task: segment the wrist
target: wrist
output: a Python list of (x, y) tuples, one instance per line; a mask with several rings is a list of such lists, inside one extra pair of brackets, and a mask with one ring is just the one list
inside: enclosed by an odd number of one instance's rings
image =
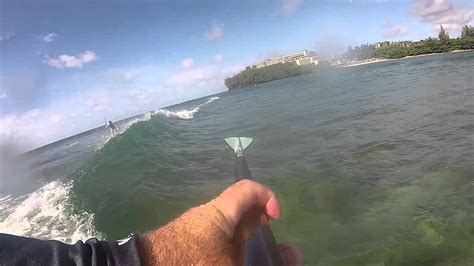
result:
[(150, 233), (146, 233), (146, 234), (141, 235), (138, 240), (138, 245), (140, 260), (142, 265), (154, 265), (158, 264), (159, 258), (158, 256), (159, 252), (158, 248), (153, 245), (153, 242), (151, 238), (150, 240)]

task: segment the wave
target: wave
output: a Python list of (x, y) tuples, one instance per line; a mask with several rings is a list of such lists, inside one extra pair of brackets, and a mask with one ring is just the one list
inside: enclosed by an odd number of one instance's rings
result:
[(102, 136), (104, 141), (98, 145), (95, 149), (97, 151), (101, 149), (112, 139), (118, 135), (120, 135), (127, 131), (132, 125), (139, 122), (148, 121), (152, 118), (152, 116), (158, 115), (162, 115), (167, 117), (171, 117), (188, 120), (194, 118), (195, 113), (199, 112), (200, 108), (217, 100), (221, 98), (216, 96), (208, 98), (206, 102), (202, 103), (191, 109), (187, 109), (183, 110), (173, 111), (165, 109), (158, 109), (149, 112), (142, 115), (138, 118), (133, 119), (122, 125), (118, 125), (118, 133), (114, 134), (107, 134)]
[(118, 126), (118, 133), (116, 134), (122, 134), (126, 131), (134, 124), (139, 122), (143, 122), (148, 121), (150, 120), (152, 116), (150, 112), (143, 114), (138, 118), (133, 119), (122, 125)]
[(168, 117), (174, 117), (182, 119), (190, 119), (194, 118), (194, 114), (198, 112), (199, 111), (199, 107), (195, 107), (195, 108), (188, 110), (172, 111), (164, 109), (160, 109), (155, 111), (156, 114), (160, 114), (165, 116)]
[(191, 109), (188, 109), (176, 111), (172, 111), (165, 109), (159, 109), (154, 111), (154, 115), (159, 114), (163, 115), (167, 117), (174, 117), (182, 119), (190, 119), (194, 118), (194, 114), (198, 112), (199, 112), (200, 108), (201, 107), (219, 99), (220, 98), (216, 96), (208, 99), (206, 102), (202, 103)]
[(128, 130), (133, 124), (140, 122), (149, 121), (152, 116), (151, 112), (140, 115), (140, 117), (135, 118), (125, 123), (126, 124), (117, 125), (117, 133), (113, 134), (109, 131), (105, 131), (110, 133), (102, 135), (102, 138), (105, 140), (96, 146), (95, 151), (97, 151), (101, 149), (112, 139), (122, 134)]
[(5, 213), (10, 210), (9, 205), (10, 207), (9, 202), (13, 201), (12, 200), (12, 196), (11, 195), (7, 195), (7, 196), (0, 197), (0, 217), (1, 219), (3, 215), (1, 214), (5, 212)]
[(59, 181), (54, 181), (47, 184), (30, 194), (17, 198), (6, 196), (0, 198), (0, 232), (17, 235), (42, 239), (53, 239), (68, 243), (73, 243), (79, 240), (85, 240), (92, 237), (102, 238), (102, 235), (96, 231), (93, 225), (94, 215), (86, 212), (75, 213), (69, 201), (72, 181), (64, 183)]
[(75, 142), (65, 145), (65, 147), (71, 147), (79, 143), (79, 141), (75, 141)]
[(208, 104), (216, 100), (220, 99), (220, 97), (216, 96), (212, 97), (210, 97), (207, 101), (198, 105), (198, 107), (200, 107)]
[[(58, 180), (47, 183), (32, 193), (18, 197), (14, 197), (10, 195), (0, 195), (0, 233), (5, 233), (42, 239), (53, 239), (68, 243), (73, 243), (79, 240), (85, 240), (92, 237), (103, 238), (103, 234), (97, 231), (94, 226), (94, 214), (82, 211), (74, 207), (72, 195), (72, 191), (73, 181), (64, 182)], [(112, 139), (124, 133), (134, 125), (139, 122), (149, 121), (155, 115), (164, 115), (170, 117), (176, 117), (182, 119), (191, 119), (198, 112), (201, 107), (219, 99), (218, 97), (213, 97), (191, 109), (172, 111), (161, 109), (157, 113), (150, 112), (133, 118), (126, 122), (117, 123), (118, 133), (114, 135), (100, 133), (97, 135), (99, 144), (96, 150), (100, 149)], [(79, 140), (65, 146), (70, 147), (79, 144)]]

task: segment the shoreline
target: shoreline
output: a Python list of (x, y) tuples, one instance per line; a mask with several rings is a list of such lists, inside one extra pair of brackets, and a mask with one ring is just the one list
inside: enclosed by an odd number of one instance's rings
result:
[(363, 60), (354, 61), (350, 63), (344, 64), (339, 65), (334, 67), (341, 68), (353, 67), (357, 66), (371, 64), (384, 62), (398, 60), (413, 58), (420, 57), (435, 55), (439, 55), (453, 53), (467, 52), (471, 52), (474, 51), (474, 49), (469, 49), (463, 50), (457, 49), (459, 50), (448, 51), (450, 52), (435, 53), (431, 53), (423, 54), (412, 56), (406, 56), (401, 58), (389, 59), (378, 58), (374, 58)]

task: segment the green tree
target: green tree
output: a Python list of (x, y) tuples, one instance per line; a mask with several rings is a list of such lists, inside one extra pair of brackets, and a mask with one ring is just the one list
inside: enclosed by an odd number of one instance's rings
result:
[(249, 86), (253, 85), (267, 82), (279, 79), (282, 79), (309, 73), (310, 73), (331, 67), (326, 61), (322, 61), (317, 65), (304, 65), (300, 66), (293, 62), (287, 63), (280, 63), (260, 68), (248, 68), (237, 74), (232, 77), (225, 79), (225, 84), (227, 88), (231, 89)]
[(448, 31), (447, 33), (441, 24), (440, 27), (440, 31), (438, 36), (439, 40), (442, 44), (447, 44), (449, 40), (449, 36)]
[(462, 28), (461, 34), (460, 47), (462, 49), (474, 49), (474, 27), (466, 25)]
[(467, 37), (469, 29), (468, 25), (464, 25), (461, 32), (461, 38), (463, 38)]
[(461, 32), (461, 38), (463, 38), (474, 37), (474, 27), (466, 25), (464, 25)]

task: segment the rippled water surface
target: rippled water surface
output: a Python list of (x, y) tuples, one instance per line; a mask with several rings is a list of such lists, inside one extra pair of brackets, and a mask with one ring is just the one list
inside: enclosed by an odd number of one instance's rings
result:
[(233, 182), (233, 154), (223, 141), (224, 137), (239, 135), (250, 136), (256, 139), (246, 154), (254, 177), (277, 192), (282, 205), (283, 219), (272, 226), (278, 241), (296, 244), (302, 249), (307, 265), (468, 265), (474, 262), (474, 51), (392, 61), (297, 77), (224, 93), (214, 98), (204, 98), (120, 122), (121, 134), (110, 140), (103, 129), (89, 131), (32, 152), (21, 158), (33, 164), (27, 180), (2, 186), (0, 197), (0, 231), (70, 241), (94, 235), (110, 238), (120, 238), (134, 231), (143, 232), (165, 223), (187, 209), (208, 200)]

